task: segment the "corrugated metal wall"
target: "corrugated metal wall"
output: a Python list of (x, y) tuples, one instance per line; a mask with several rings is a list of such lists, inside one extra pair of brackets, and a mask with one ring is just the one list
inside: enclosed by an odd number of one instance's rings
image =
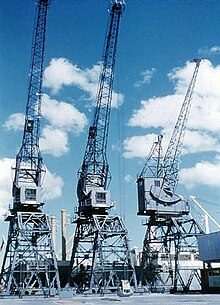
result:
[(218, 232), (216, 232), (208, 234), (201, 236), (198, 237), (199, 257), (200, 260), (205, 261), (216, 262), (216, 261), (220, 262), (220, 231)]

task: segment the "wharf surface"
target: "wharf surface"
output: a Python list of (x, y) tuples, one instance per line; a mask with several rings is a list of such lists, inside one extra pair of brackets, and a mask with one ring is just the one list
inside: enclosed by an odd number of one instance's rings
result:
[(191, 305), (220, 305), (220, 294), (178, 294), (156, 293), (148, 294), (149, 293), (141, 295), (135, 294), (129, 297), (120, 297), (116, 295), (107, 294), (103, 296), (95, 296), (91, 295), (75, 296), (70, 299), (49, 298), (31, 297), (23, 297), (22, 299), (16, 298), (8, 298), (0, 299), (0, 305), (12, 304), (15, 305), (19, 304), (34, 305), (38, 304), (45, 305), (104, 305), (116, 304), (127, 305)]

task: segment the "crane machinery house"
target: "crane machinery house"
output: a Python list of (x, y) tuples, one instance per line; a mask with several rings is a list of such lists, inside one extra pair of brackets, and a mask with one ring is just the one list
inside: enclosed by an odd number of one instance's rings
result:
[(147, 177), (145, 178), (139, 178), (137, 182), (138, 192), (138, 215), (152, 215), (157, 212), (161, 214), (177, 215), (184, 214), (189, 214), (189, 207), (188, 203), (185, 199), (178, 195), (173, 194), (168, 190), (160, 190), (163, 183), (163, 178), (155, 178)]

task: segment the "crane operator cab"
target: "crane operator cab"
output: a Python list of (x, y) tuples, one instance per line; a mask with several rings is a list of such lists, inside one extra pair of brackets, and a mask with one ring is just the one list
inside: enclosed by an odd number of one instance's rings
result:
[(40, 205), (41, 201), (41, 193), (42, 189), (41, 187), (37, 187), (33, 185), (34, 186), (26, 185), (22, 185), (20, 189), (20, 203), (23, 205)]
[(106, 190), (102, 187), (98, 186), (87, 186), (86, 188), (86, 192), (81, 190), (79, 200), (79, 211), (80, 213), (89, 214), (107, 214), (107, 210), (114, 206), (113, 205), (112, 201), (111, 203), (110, 195), (110, 191)]
[(38, 186), (34, 184), (22, 183), (22, 185), (18, 187), (16, 186), (13, 187), (14, 207), (16, 209), (23, 209), (27, 207), (34, 209), (38, 208), (38, 207), (43, 205), (42, 200), (42, 187)]
[(88, 192), (88, 195), (86, 199), (85, 200), (85, 206), (91, 206), (94, 208), (110, 208), (111, 204), (110, 203), (110, 192), (106, 190), (105, 190), (101, 187), (89, 187), (87, 188)]
[(162, 187), (163, 183), (163, 178), (157, 178), (159, 177), (153, 178), (141, 177), (137, 179), (138, 195), (138, 215), (142, 215), (149, 216), (156, 214), (165, 215), (167, 214), (177, 216), (187, 214), (189, 213), (189, 206), (187, 201), (181, 196), (173, 193), (168, 189)]

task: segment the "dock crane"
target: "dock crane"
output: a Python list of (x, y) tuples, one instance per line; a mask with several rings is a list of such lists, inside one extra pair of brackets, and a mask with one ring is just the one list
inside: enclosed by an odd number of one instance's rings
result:
[(136, 276), (128, 244), (127, 231), (121, 217), (109, 215), (109, 211), (113, 205), (110, 198), (110, 193), (108, 189), (108, 185), (110, 181), (109, 167), (106, 156), (110, 114), (112, 98), (113, 83), (120, 21), (125, 8), (125, 1), (115, 0), (110, 11), (110, 17), (104, 51), (93, 123), (89, 129), (88, 138), (81, 169), (79, 171), (79, 178), (77, 187), (78, 205), (76, 226), (67, 284), (76, 287), (77, 292), (91, 291), (94, 292), (105, 292), (109, 290), (117, 291), (121, 282), (126, 280), (136, 286)]
[[(180, 273), (179, 260), (179, 254), (182, 249), (183, 244), (188, 247), (187, 250), (196, 248), (192, 237), (194, 237), (204, 233), (195, 220), (190, 215), (188, 202), (181, 196), (175, 193), (178, 182), (178, 177), (181, 151), (190, 109), (193, 94), (201, 59), (194, 59), (195, 67), (192, 78), (187, 91), (164, 158), (162, 155), (162, 136), (159, 136), (152, 146), (151, 152), (143, 169), (137, 180), (138, 192), (138, 215), (150, 217), (145, 224), (147, 229), (143, 245), (142, 262), (141, 267), (140, 284), (144, 281), (154, 290), (159, 283), (165, 286), (169, 283), (171, 290), (175, 292), (178, 288), (178, 282), (184, 291), (188, 290), (192, 280), (191, 274), (187, 283), (184, 283)], [(159, 253), (164, 253), (167, 261), (167, 278), (161, 278), (161, 271), (158, 262)], [(171, 260), (171, 252), (174, 251), (174, 272)]]
[(60, 284), (57, 263), (52, 241), (50, 217), (41, 211), (44, 204), (42, 197), (42, 186), (45, 169), (39, 146), (39, 140), (41, 113), (42, 85), (45, 44), (46, 24), (49, 0), (37, 0), (37, 13), (32, 51), (28, 89), (25, 120), (21, 147), (16, 157), (15, 167), (13, 168), (14, 176), (12, 191), (13, 202), (5, 218), (9, 223), (9, 227), (8, 238), (0, 278), (4, 295), (17, 295), (21, 297), (24, 295), (32, 295), (36, 293), (46, 296), (58, 294), (60, 289)]

